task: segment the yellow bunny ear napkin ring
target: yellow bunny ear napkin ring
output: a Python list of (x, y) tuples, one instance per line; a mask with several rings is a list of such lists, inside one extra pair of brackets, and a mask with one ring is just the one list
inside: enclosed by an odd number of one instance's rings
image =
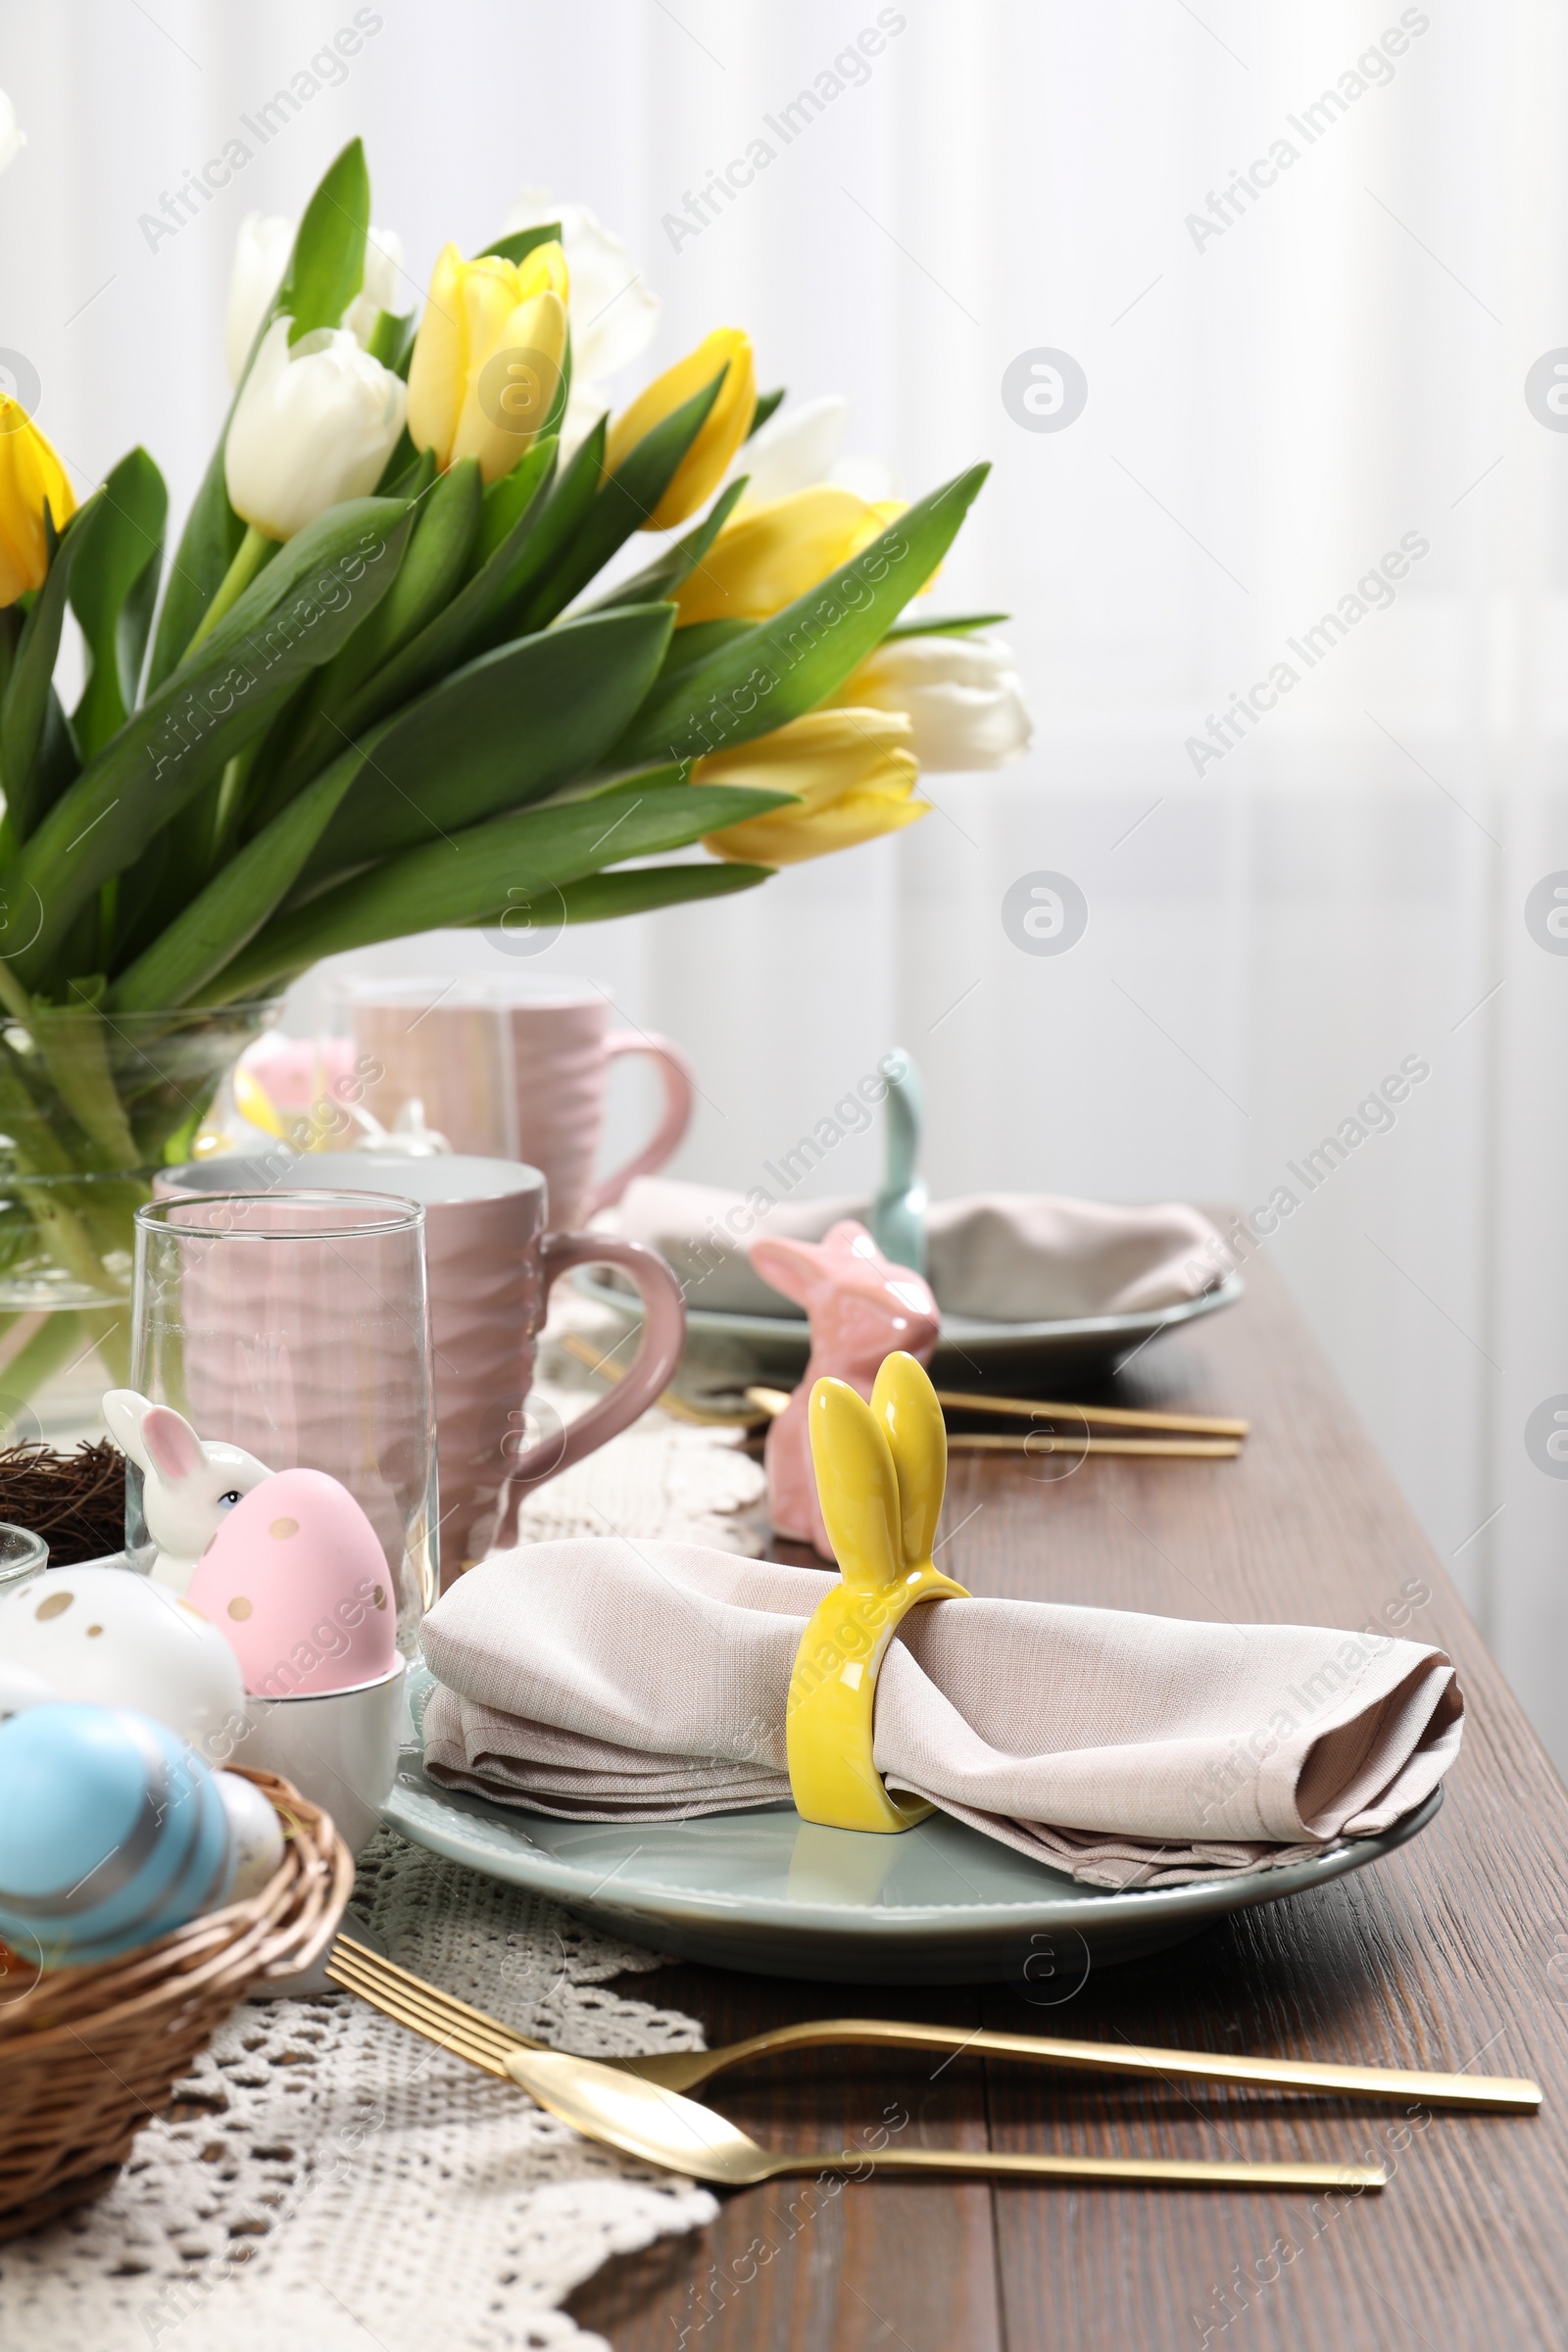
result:
[(891, 1797), (873, 1763), (874, 1703), (878, 1673), (893, 1634), (909, 1609), (928, 1600), (968, 1596), (964, 1589), (933, 1567), (932, 1552), (946, 1484), (946, 1440), (942, 1413), (927, 1375), (911, 1355), (891, 1353), (880, 1366), (869, 1405), (848, 1383), (822, 1378), (812, 1388), (808, 1408), (812, 1456), (823, 1518), (842, 1575), (806, 1626), (792, 1671), (786, 1721), (788, 1768), (794, 1799), (803, 1819), (825, 1826), (887, 1833), (908, 1829), (934, 1810), (926, 1801)]

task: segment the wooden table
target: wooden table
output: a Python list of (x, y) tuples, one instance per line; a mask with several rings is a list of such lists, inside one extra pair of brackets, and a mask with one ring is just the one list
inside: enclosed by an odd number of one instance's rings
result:
[(570, 2310), (623, 2352), (1182, 2352), (1203, 2346), (1508, 2352), (1568, 2342), (1568, 1796), (1271, 1269), (1253, 1261), (1243, 1305), (1149, 1351), (1119, 1384), (1133, 1400), (1250, 1415), (1254, 1429), (1239, 1462), (1162, 1464), (1094, 1457), (1060, 1483), (1039, 1484), (1040, 1464), (965, 1455), (951, 1466), (946, 1564), (977, 1592), (1112, 1605), (1190, 1618), (1303, 1620), (1358, 1628), (1427, 1592), (1402, 1630), (1455, 1656), (1470, 1708), (1465, 1746), (1437, 1823), (1381, 1865), (1300, 1898), (1250, 1911), (1167, 1954), (1062, 1984), (1050, 2006), (1004, 1986), (924, 1990), (798, 1984), (683, 1964), (622, 1982), (624, 1992), (697, 2015), (713, 2044), (787, 2019), (858, 2012), (1248, 2052), (1535, 2076), (1546, 2094), (1541, 2115), (1514, 2121), (1121, 2081), (1104, 2086), (1005, 2063), (820, 2053), (726, 2075), (708, 2095), (763, 2142), (833, 2145), (889, 2128), (907, 2143), (1385, 2162), (1390, 2187), (1359, 2199), (1222, 2190), (994, 2185), (870, 2178), (830, 2192), (794, 2180), (727, 2196), (712, 2228), (612, 2264), (577, 2291)]

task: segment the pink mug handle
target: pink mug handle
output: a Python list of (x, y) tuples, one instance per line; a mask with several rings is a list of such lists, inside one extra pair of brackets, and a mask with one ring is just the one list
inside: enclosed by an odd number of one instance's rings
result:
[(694, 1067), (679, 1045), (662, 1035), (619, 1029), (605, 1036), (604, 1049), (607, 1058), (632, 1054), (648, 1054), (660, 1066), (665, 1094), (662, 1120), (650, 1142), (620, 1169), (607, 1176), (591, 1189), (581, 1211), (585, 1221), (601, 1210), (617, 1203), (634, 1178), (655, 1171), (669, 1159), (684, 1137), (694, 1111), (696, 1089)]
[(666, 1262), (651, 1248), (611, 1236), (570, 1232), (545, 1234), (541, 1244), (540, 1321), (554, 1281), (575, 1265), (608, 1263), (622, 1266), (631, 1276), (643, 1305), (644, 1323), (640, 1346), (631, 1366), (613, 1389), (562, 1430), (537, 1442), (521, 1455), (509, 1476), (498, 1515), (494, 1545), (501, 1548), (514, 1542), (517, 1512), (525, 1490), (563, 1472), (623, 1430), (665, 1390), (679, 1362), (685, 1340), (684, 1297), (676, 1276)]

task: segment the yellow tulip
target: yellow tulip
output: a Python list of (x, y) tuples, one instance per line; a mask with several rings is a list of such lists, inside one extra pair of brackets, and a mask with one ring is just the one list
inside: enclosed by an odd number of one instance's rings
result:
[(48, 572), (48, 549), (43, 517), (46, 502), (57, 534), (74, 512), (76, 503), (64, 467), (51, 445), (16, 400), (0, 394), (0, 608), (10, 607), (24, 592), (40, 588)]
[(464, 458), (476, 457), (486, 485), (507, 474), (538, 436), (559, 387), (566, 341), (567, 272), (558, 241), (534, 248), (519, 265), (491, 254), (466, 263), (450, 243), (437, 260), (409, 372), (408, 426), (416, 448), (432, 450), (442, 471)]
[(682, 522), (704, 504), (717, 486), (749, 431), (756, 404), (756, 381), (751, 343), (742, 329), (722, 328), (710, 333), (692, 353), (657, 378), (610, 425), (605, 469), (612, 473), (636, 443), (725, 369), (724, 379), (699, 432), (656, 508), (639, 528), (663, 530)]
[(677, 626), (725, 618), (761, 620), (794, 602), (876, 538), (905, 509), (897, 501), (869, 504), (848, 489), (822, 483), (748, 509), (726, 525), (676, 595)]
[(871, 710), (813, 710), (768, 735), (695, 762), (692, 781), (734, 784), (799, 795), (799, 807), (786, 806), (706, 837), (705, 847), (722, 860), (780, 866), (845, 849), (906, 826), (928, 812), (929, 805), (911, 797), (919, 763), (906, 748), (911, 726), (904, 715)]

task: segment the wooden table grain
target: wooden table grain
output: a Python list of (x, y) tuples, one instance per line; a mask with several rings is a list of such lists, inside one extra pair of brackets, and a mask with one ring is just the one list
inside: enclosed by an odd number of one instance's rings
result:
[(1494, 2352), (1568, 2345), (1568, 1796), (1470, 1620), (1270, 1268), (1254, 1263), (1242, 1305), (1146, 1352), (1117, 1385), (1133, 1400), (1250, 1415), (1253, 1435), (1233, 1464), (1094, 1458), (1054, 1482), (1033, 1461), (965, 1455), (951, 1467), (946, 1563), (975, 1592), (1134, 1608), (1188, 1618), (1377, 1624), (1439, 1643), (1457, 1660), (1469, 1708), (1465, 1745), (1435, 1825), (1379, 1866), (1297, 1899), (1250, 1911), (1168, 1953), (1088, 1975), (1063, 1952), (1057, 1976), (1024, 1985), (922, 1990), (801, 1984), (681, 1964), (622, 1988), (700, 2017), (712, 2043), (812, 2014), (874, 2014), (1287, 2056), (1535, 2076), (1546, 2094), (1539, 2117), (1508, 2120), (1124, 2081), (1102, 2084), (995, 2061), (813, 2053), (727, 2075), (708, 2094), (763, 2142), (874, 2146), (883, 2132), (904, 2143), (1384, 2162), (1392, 2179), (1381, 2196), (923, 2182), (869, 2176), (841, 2185), (785, 2181), (727, 2196), (711, 2228), (611, 2264), (575, 2293), (571, 2313), (626, 2352), (1196, 2352), (1204, 2345), (1263, 2352)]

